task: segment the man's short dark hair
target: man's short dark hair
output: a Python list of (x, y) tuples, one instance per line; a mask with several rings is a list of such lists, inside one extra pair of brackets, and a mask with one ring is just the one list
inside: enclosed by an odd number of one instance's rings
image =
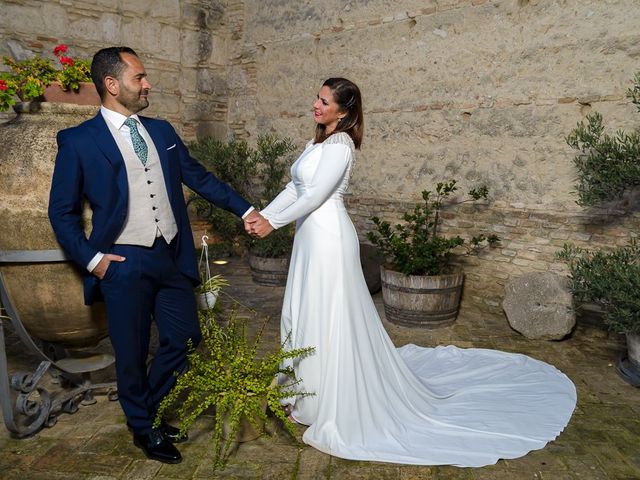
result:
[(121, 46), (123, 47), (110, 47), (99, 50), (94, 56), (91, 65), (91, 78), (96, 87), (98, 93), (103, 100), (106, 92), (104, 81), (106, 76), (111, 76), (119, 78), (125, 66), (121, 58), (121, 53), (128, 53), (137, 56), (136, 52), (132, 48)]

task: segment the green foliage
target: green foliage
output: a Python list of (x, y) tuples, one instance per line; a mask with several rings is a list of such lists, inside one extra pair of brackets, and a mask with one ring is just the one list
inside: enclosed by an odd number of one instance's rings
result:
[[(569, 287), (577, 303), (593, 303), (602, 309), (604, 322), (611, 330), (621, 333), (640, 333), (640, 250), (634, 238), (627, 246), (608, 250), (587, 250), (567, 243), (556, 256), (567, 263), (570, 271)], [(605, 201), (619, 199), (625, 191), (640, 184), (640, 130), (627, 134), (620, 130), (613, 136), (605, 134), (602, 116), (597, 112), (587, 116), (587, 123), (580, 122), (567, 138), (568, 144), (579, 151), (574, 160), (578, 173), (577, 188), (578, 204), (585, 206), (593, 206)], [(636, 73), (633, 86), (626, 94), (640, 111), (640, 73)]]
[(220, 275), (215, 275), (207, 279), (203, 278), (201, 283), (196, 289), (197, 292), (200, 293), (210, 292), (215, 293), (219, 292), (222, 288), (228, 286), (228, 282), (225, 278)]
[(4, 64), (10, 68), (11, 72), (3, 74), (3, 79), (14, 83), (17, 95), (24, 101), (28, 101), (37, 99), (42, 96), (45, 88), (52, 82), (56, 80), (58, 72), (50, 59), (38, 57), (34, 57), (21, 61), (17, 61), (4, 57)]
[(55, 67), (52, 60), (48, 58), (36, 56), (20, 61), (16, 61), (8, 57), (3, 58), (4, 64), (9, 67), (10, 72), (0, 72), (0, 111), (6, 110), (15, 104), (15, 95), (24, 101), (40, 100), (46, 87), (56, 81), (60, 82), (63, 89), (77, 91), (80, 87), (80, 82), (91, 82), (90, 72), (91, 60), (74, 59), (63, 55), (67, 50), (68, 46), (60, 44), (53, 51), (59, 61), (61, 69)]
[(569, 287), (577, 303), (593, 303), (602, 308), (604, 322), (610, 329), (619, 333), (640, 333), (640, 248), (635, 239), (626, 246), (609, 251), (599, 250), (591, 251), (569, 244), (565, 244), (563, 250), (557, 253), (558, 258), (567, 262), (570, 270), (570, 280)]
[[(256, 149), (251, 148), (245, 140), (232, 140), (225, 142), (210, 137), (204, 138), (190, 145), (190, 151), (193, 157), (197, 159), (219, 178), (229, 184), (258, 209), (262, 209), (270, 201), (283, 189), (286, 184), (290, 162), (289, 154), (296, 148), (288, 138), (280, 138), (272, 133), (258, 136)], [(191, 202), (195, 205), (197, 214), (211, 223), (215, 231), (229, 251), (234, 251), (232, 247), (241, 237), (256, 255), (267, 257), (279, 257), (287, 255), (291, 250), (294, 226), (286, 226), (275, 231), (264, 239), (251, 240), (246, 237), (243, 227), (231, 213), (211, 207), (209, 203), (193, 194)]]
[[(640, 184), (640, 132), (637, 130), (631, 133), (619, 131), (614, 135), (605, 134), (602, 115), (596, 112), (587, 116), (586, 123), (581, 121), (573, 131), (566, 138), (567, 143), (579, 152), (574, 159), (574, 163), (578, 172), (576, 187), (578, 198), (577, 204), (585, 206), (593, 206), (603, 201), (619, 199), (625, 190)], [(640, 111), (640, 73), (636, 73), (634, 80), (634, 86), (628, 90), (627, 95)]]
[[(258, 166), (258, 183), (262, 187), (258, 197), (254, 199), (259, 209), (263, 208), (281, 192), (287, 182), (290, 165), (289, 154), (294, 151), (295, 145), (287, 138), (281, 139), (274, 135), (268, 134), (259, 136), (257, 140), (257, 147), (254, 153), (255, 162)], [(256, 255), (269, 258), (276, 258), (286, 256), (291, 252), (295, 227), (292, 223), (274, 231), (265, 238), (252, 240), (251, 250)]]
[[(312, 354), (312, 347), (285, 351), (283, 346), (263, 357), (259, 357), (258, 352), (267, 318), (252, 344), (248, 341), (245, 330), (247, 321), (239, 319), (232, 310), (227, 326), (220, 326), (215, 310), (200, 311), (200, 322), (203, 341), (197, 349), (190, 345), (189, 369), (179, 376), (174, 387), (161, 402), (155, 423), (158, 427), (163, 415), (177, 406), (175, 412), (180, 425), (181, 434), (185, 434), (192, 424), (211, 407), (215, 407), (213, 427), (214, 468), (224, 468), (228, 459), (233, 441), (240, 427), (241, 422), (244, 417), (259, 431), (267, 418), (264, 408), (265, 401), (268, 410), (281, 420), (289, 433), (294, 436), (293, 426), (281, 407), (280, 401), (291, 396), (304, 396), (310, 394), (297, 389), (299, 382), (291, 368), (281, 367), (284, 361)], [(273, 381), (279, 373), (290, 379), (289, 383), (279, 384)], [(223, 425), (226, 421), (227, 428), (227, 442), (223, 436)]]
[(85, 82), (91, 82), (90, 72), (91, 64), (91, 60), (75, 60), (72, 66), (66, 65), (58, 74), (57, 79), (60, 83), (63, 90), (69, 90), (78, 91), (80, 88), (80, 83)]
[[(423, 190), (422, 195), (424, 203), (416, 205), (412, 211), (406, 212), (403, 216), (404, 224), (398, 224), (392, 227), (390, 223), (373, 216), (373, 220), (378, 232), (369, 232), (367, 237), (390, 261), (392, 268), (407, 275), (439, 275), (447, 272), (452, 250), (466, 242), (459, 235), (449, 238), (439, 235), (440, 212), (446, 206), (443, 202), (457, 190), (456, 180), (449, 181), (437, 183), (435, 195), (431, 191)], [(486, 244), (493, 246), (501, 240), (495, 235), (482, 235), (473, 236), (469, 243), (468, 253)], [(469, 191), (471, 199), (447, 205), (452, 205), (488, 198), (488, 189), (485, 185)]]
[(295, 226), (291, 224), (275, 230), (265, 238), (259, 239), (255, 239), (252, 241), (251, 250), (254, 255), (265, 258), (280, 258), (289, 255), (292, 249)]
[(260, 209), (264, 208), (283, 188), (287, 181), (290, 165), (289, 158), (289, 154), (295, 150), (295, 145), (287, 138), (280, 138), (273, 134), (265, 134), (259, 136), (257, 140), (257, 147), (253, 154), (254, 160), (256, 165), (259, 169), (257, 173), (261, 190), (258, 196), (253, 198)]
[(0, 111), (6, 110), (16, 103), (15, 98), (17, 91), (17, 86), (16, 82), (6, 78), (6, 74), (0, 73)]
[(251, 180), (255, 177), (256, 163), (252, 154), (252, 150), (245, 140), (237, 140), (233, 139), (226, 142), (221, 141), (212, 137), (205, 137), (189, 145), (190, 154), (198, 160), (212, 172), (222, 181), (229, 184), (241, 195), (251, 201), (256, 196), (254, 184)]
[[(255, 162), (251, 155), (251, 151), (245, 140), (231, 140), (227, 142), (223, 142), (212, 137), (205, 137), (189, 145), (190, 154), (198, 160), (219, 179), (231, 185), (238, 193), (251, 202), (255, 194), (251, 179), (255, 176)], [(235, 215), (227, 211), (212, 206), (209, 202), (192, 192), (189, 201), (195, 208), (196, 214), (210, 223), (220, 242), (211, 248), (219, 251), (215, 253), (225, 253), (229, 254), (234, 252), (234, 245), (238, 245), (238, 239), (245, 238), (244, 228)]]

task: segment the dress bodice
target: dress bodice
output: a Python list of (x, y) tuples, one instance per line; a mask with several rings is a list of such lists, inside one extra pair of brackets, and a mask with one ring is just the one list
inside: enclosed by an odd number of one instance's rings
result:
[(276, 229), (280, 227), (309, 215), (325, 206), (338, 204), (342, 207), (342, 198), (348, 187), (350, 174), (355, 155), (355, 146), (349, 135), (343, 132), (332, 135), (322, 143), (314, 144), (310, 142), (300, 156), (291, 167), (291, 174), (292, 180), (286, 187), (261, 213)]
[[(297, 192), (299, 196), (304, 193), (308, 185), (313, 185), (314, 181), (314, 177), (318, 171), (319, 164), (322, 160), (324, 148), (326, 155), (327, 145), (340, 145), (349, 150), (348, 161), (347, 167), (339, 182), (326, 200), (332, 199), (341, 201), (344, 194), (348, 188), (351, 169), (355, 158), (355, 148), (351, 139), (348, 134), (341, 132), (331, 136), (322, 143), (314, 144), (310, 141), (301, 155), (291, 167), (291, 177)], [(330, 174), (333, 172), (327, 172), (327, 181), (334, 182), (336, 177)]]

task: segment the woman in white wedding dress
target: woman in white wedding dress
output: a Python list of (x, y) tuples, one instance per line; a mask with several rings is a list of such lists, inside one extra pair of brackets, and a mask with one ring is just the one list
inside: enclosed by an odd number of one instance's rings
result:
[(361, 270), (358, 237), (342, 201), (362, 135), (362, 104), (358, 87), (346, 79), (332, 78), (325, 81), (313, 106), (317, 134), (291, 168), (292, 182), (260, 213), (268, 220), (252, 224), (253, 235), (264, 236), (274, 229), (296, 221), (296, 232), (282, 311), (281, 333), (289, 348), (315, 347), (315, 353), (293, 364), (302, 389), (316, 395), (293, 399), (291, 418), (310, 427), (304, 432), (303, 441), (324, 452), (341, 458), (411, 464), (477, 467), (525, 455), (529, 451), (542, 448), (566, 427), (576, 404), (576, 392), (573, 383), (555, 367), (522, 355), (482, 349), (460, 349), (452, 346), (429, 348), (407, 345), (397, 350), (385, 331), (369, 293)]

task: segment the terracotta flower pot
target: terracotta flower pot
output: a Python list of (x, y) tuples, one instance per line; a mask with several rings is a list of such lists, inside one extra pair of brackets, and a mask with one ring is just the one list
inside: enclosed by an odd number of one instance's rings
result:
[(89, 82), (80, 82), (80, 88), (77, 92), (72, 90), (63, 90), (61, 84), (58, 82), (54, 82), (45, 88), (43, 95), (44, 101), (55, 103), (67, 103), (79, 105), (100, 105), (100, 99), (94, 83)]

